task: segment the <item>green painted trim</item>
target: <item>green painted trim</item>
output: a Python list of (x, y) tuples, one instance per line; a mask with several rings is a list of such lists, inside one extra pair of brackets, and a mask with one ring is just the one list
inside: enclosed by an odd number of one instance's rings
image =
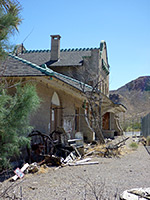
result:
[(110, 72), (109, 73), (109, 68), (110, 66), (106, 64), (104, 60), (102, 58), (102, 69), (106, 72), (107, 76)]
[(100, 45), (100, 51), (104, 50), (103, 49), (103, 44), (105, 44), (101, 42)]
[[(74, 48), (70, 49), (72, 48), (66, 49), (61, 49), (60, 52), (69, 52), (82, 51), (90, 51), (94, 49), (101, 49), (99, 48), (95, 48), (97, 47), (93, 48)], [(46, 52), (51, 52), (51, 50), (47, 50), (49, 49), (45, 50), (27, 50), (23, 52), (24, 54), (29, 53), (40, 53), (43, 52), (41, 53)]]
[(21, 62), (26, 64), (32, 67), (33, 68), (34, 68), (42, 72), (42, 73), (46, 73), (44, 74), (52, 76), (54, 75), (54, 71), (50, 69), (45, 65), (43, 66), (45, 67), (41, 67), (28, 61), (17, 56), (15, 56), (11, 54), (9, 54), (9, 56), (17, 60), (21, 61)]
[(54, 78), (56, 74), (57, 75), (63, 78), (70, 80), (83, 86), (85, 86), (89, 88), (89, 89), (93, 89), (92, 86), (89, 85), (77, 80), (62, 74), (55, 72), (54, 73)]

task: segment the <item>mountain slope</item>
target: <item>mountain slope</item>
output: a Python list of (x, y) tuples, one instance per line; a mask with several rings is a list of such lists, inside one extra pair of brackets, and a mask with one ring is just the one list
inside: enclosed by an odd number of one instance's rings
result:
[(137, 79), (130, 82), (125, 85), (117, 90), (110, 91), (110, 99), (115, 102), (117, 103), (121, 103), (127, 107), (126, 118), (126, 119), (131, 120), (139, 118), (144, 116), (150, 112), (150, 76), (145, 76), (137, 78)]

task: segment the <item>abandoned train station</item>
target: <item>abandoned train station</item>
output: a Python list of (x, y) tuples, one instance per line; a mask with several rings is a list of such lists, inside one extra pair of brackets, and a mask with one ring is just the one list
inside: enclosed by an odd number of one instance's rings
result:
[[(119, 123), (118, 113), (125, 112), (126, 108), (122, 105), (113, 103), (109, 98), (109, 77), (110, 67), (108, 63), (107, 49), (105, 41), (101, 41), (99, 48), (64, 49), (60, 49), (61, 35), (51, 35), (51, 49), (47, 50), (26, 50), (23, 45), (18, 45), (14, 53), (9, 55), (6, 61), (3, 63), (0, 76), (2, 76), (9, 80), (16, 82), (21, 81), (23, 84), (27, 82), (36, 83), (37, 91), (38, 94), (41, 99), (41, 105), (37, 112), (31, 116), (30, 122), (33, 127), (43, 133), (48, 134), (59, 127), (63, 128), (70, 139), (75, 138), (78, 132), (82, 133), (84, 140), (90, 142), (95, 140), (95, 134), (92, 128), (92, 117), (87, 94), (93, 91), (93, 87), (98, 83), (98, 89), (99, 93), (94, 92), (94, 96), (101, 95), (101, 100), (102, 132), (105, 137), (112, 138), (116, 135), (121, 135), (123, 131)], [(95, 110), (99, 105), (95, 100)]]

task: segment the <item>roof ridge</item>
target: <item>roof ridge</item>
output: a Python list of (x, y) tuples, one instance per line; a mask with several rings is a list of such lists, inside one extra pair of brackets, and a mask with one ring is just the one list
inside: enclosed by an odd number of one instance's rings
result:
[(63, 51), (89, 51), (95, 49), (100, 49), (98, 48), (94, 47), (96, 48), (67, 48), (69, 49), (65, 48), (67, 49), (63, 49), (59, 50), (62, 52)]
[(26, 50), (23, 52), (24, 54), (27, 53), (33, 53), (46, 52), (50, 52), (52, 50), (46, 49), (42, 50), (42, 49), (38, 50)]
[[(92, 48), (70, 48), (60, 49), (60, 52), (64, 52), (77, 51), (88, 51), (96, 49), (101, 49), (99, 48), (96, 47)], [(51, 50), (47, 49), (43, 49), (45, 50), (27, 50), (23, 52), (24, 54), (29, 53), (38, 53), (43, 52), (41, 53), (46, 52), (51, 52)]]

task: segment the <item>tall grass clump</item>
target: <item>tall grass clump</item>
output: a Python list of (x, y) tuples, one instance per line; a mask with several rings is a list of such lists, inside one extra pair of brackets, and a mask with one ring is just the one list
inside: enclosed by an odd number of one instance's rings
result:
[(137, 150), (138, 146), (139, 145), (135, 142), (131, 142), (133, 143), (130, 143), (129, 147), (133, 149), (133, 150)]

